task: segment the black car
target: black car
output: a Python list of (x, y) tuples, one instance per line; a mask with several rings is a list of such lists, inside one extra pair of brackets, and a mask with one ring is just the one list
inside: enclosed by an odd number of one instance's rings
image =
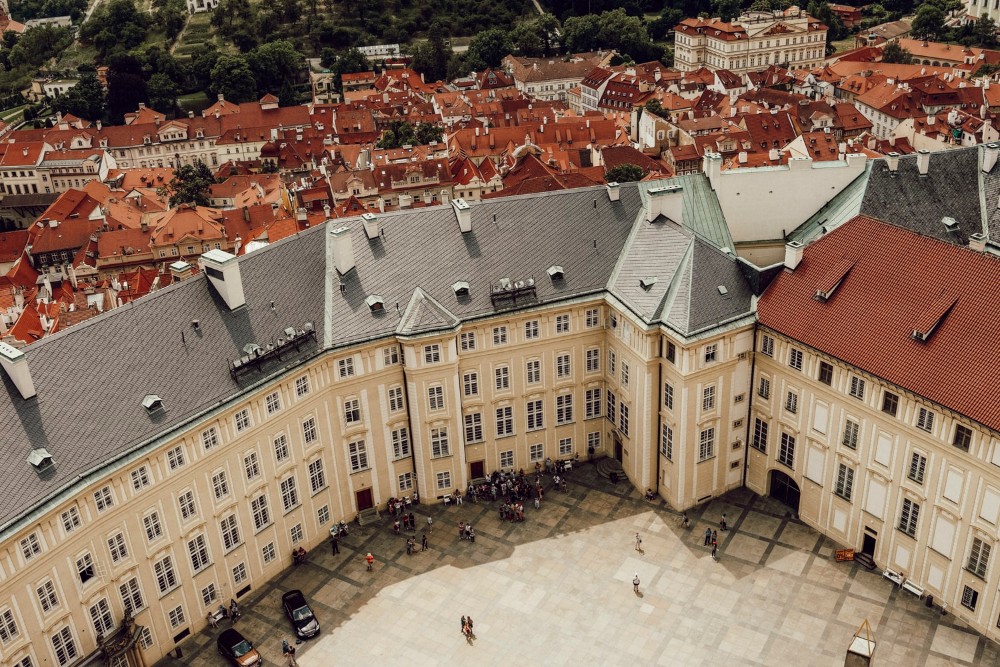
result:
[(297, 636), (304, 639), (316, 636), (320, 631), (319, 623), (300, 590), (291, 590), (282, 595), (282, 605), (286, 615), (293, 624)]
[(261, 656), (248, 640), (239, 632), (232, 628), (223, 630), (217, 640), (218, 651), (233, 664), (239, 667), (251, 667), (262, 664)]

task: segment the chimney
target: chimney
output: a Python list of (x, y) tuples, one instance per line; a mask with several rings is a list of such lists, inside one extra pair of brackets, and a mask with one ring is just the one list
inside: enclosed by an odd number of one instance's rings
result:
[(224, 301), (230, 310), (234, 310), (246, 304), (239, 266), (236, 256), (223, 250), (214, 249), (200, 256), (199, 261), (202, 270), (206, 275), (210, 284)]
[(787, 269), (794, 271), (801, 262), (804, 251), (804, 246), (801, 242), (794, 241), (786, 243), (784, 265)]
[(96, 129), (99, 131), (103, 130), (102, 129), (102, 122), (101, 120), (97, 120), (96, 123)]
[(927, 149), (920, 149), (917, 154), (917, 166), (920, 177), (928, 177), (930, 153)]
[(330, 253), (332, 256), (334, 267), (340, 275), (345, 275), (355, 267), (355, 263), (353, 251), (353, 243), (350, 228), (344, 226), (332, 230), (329, 235), (330, 249)]
[(361, 215), (364, 227), (368, 239), (371, 240), (378, 238), (380, 231), (380, 226), (378, 222), (377, 216), (371, 213), (365, 213)]
[(926, 119), (926, 124), (929, 126), (933, 126), (935, 123), (936, 118), (933, 114), (929, 114)]
[(986, 246), (986, 236), (982, 233), (974, 233), (969, 236), (969, 248), (974, 251), (979, 252), (985, 252)]
[(170, 272), (173, 280), (180, 282), (194, 275), (195, 273), (194, 266), (187, 262), (182, 260), (179, 260), (169, 265)]
[(679, 224), (683, 223), (683, 188), (680, 184), (650, 188), (647, 192), (646, 213), (646, 222), (651, 222), (661, 215)]
[(983, 148), (982, 169), (983, 172), (990, 172), (997, 162), (998, 158), (1000, 155), (1000, 143), (989, 143)]
[(721, 174), (722, 158), (721, 154), (709, 151), (706, 151), (704, 155), (704, 167), (706, 175), (709, 177), (710, 184), (713, 190), (716, 189), (716, 184)]
[(471, 210), (469, 205), (463, 198), (456, 198), (451, 202), (462, 233), (466, 233), (472, 231), (471, 218)]
[(324, 204), (323, 208), (325, 217), (325, 219), (330, 219), (331, 212), (331, 208), (329, 204)]
[(620, 184), (616, 182), (609, 182), (606, 187), (608, 192), (609, 200), (613, 202), (619, 201), (620, 197)]
[(296, 218), (297, 222), (303, 222), (307, 221), (308, 217), (308, 213), (306, 208), (301, 207), (296, 208)]
[(894, 175), (897, 173), (899, 160), (900, 155), (895, 152), (889, 152), (886, 157), (886, 164), (891, 174)]
[(25, 400), (37, 396), (28, 365), (27, 358), (23, 352), (5, 343), (0, 343), (0, 365), (19, 391)]

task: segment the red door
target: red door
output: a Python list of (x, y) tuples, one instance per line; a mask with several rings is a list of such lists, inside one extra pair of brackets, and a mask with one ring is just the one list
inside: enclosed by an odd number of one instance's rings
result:
[(479, 461), (475, 462), (470, 462), (470, 479), (474, 480), (482, 478), (485, 476), (484, 461)]
[(370, 508), (374, 506), (372, 489), (367, 489), (356, 492), (357, 509), (359, 512)]

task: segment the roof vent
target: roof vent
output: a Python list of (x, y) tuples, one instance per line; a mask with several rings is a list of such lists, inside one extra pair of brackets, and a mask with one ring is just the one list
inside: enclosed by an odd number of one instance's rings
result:
[(371, 295), (366, 298), (365, 303), (373, 314), (380, 314), (385, 312), (383, 298), (379, 295)]
[(657, 281), (657, 277), (653, 276), (645, 277), (640, 279), (639, 283), (642, 288), (643, 289), (648, 291), (650, 289), (655, 285)]
[(246, 355), (253, 355), (257, 353), (262, 349), (261, 346), (256, 343), (249, 343), (243, 346), (243, 353)]
[(470, 287), (468, 282), (464, 281), (458, 281), (450, 285), (456, 296), (460, 298), (469, 296), (470, 291)]
[(958, 298), (943, 290), (927, 307), (920, 315), (914, 325), (911, 335), (913, 339), (922, 342), (926, 342), (958, 300)]
[(142, 402), (142, 406), (149, 412), (152, 413), (163, 409), (164, 405), (163, 399), (157, 395), (150, 394), (145, 396)]
[(831, 266), (829, 270), (817, 286), (814, 298), (819, 301), (824, 302), (828, 301), (832, 296), (836, 289), (840, 286), (855, 263), (853, 260), (843, 259)]
[(54, 465), (54, 460), (51, 454), (43, 447), (32, 449), (27, 459), (28, 463), (32, 465), (35, 469), (40, 471), (45, 470)]
[(722, 296), (728, 295), (728, 288), (724, 285), (718, 285), (717, 289), (720, 295), (724, 295)]
[(955, 218), (948, 216), (941, 218), (941, 223), (945, 226), (948, 231), (952, 233), (958, 233), (958, 222)]
[(5, 343), (0, 342), (0, 365), (17, 388), (24, 399), (32, 398), (36, 393), (28, 365), (27, 358), (23, 352)]
[(548, 268), (547, 271), (548, 274), (552, 280), (562, 280), (564, 277), (564, 268), (560, 265), (553, 265)]

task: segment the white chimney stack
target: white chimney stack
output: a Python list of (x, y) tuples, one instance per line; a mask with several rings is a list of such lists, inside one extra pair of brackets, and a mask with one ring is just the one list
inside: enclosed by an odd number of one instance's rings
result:
[(5, 343), (0, 343), (0, 365), (17, 388), (25, 400), (34, 397), (36, 393), (26, 357), (23, 352)]
[(898, 170), (899, 154), (895, 152), (889, 152), (886, 157), (886, 164), (889, 171), (894, 175)]
[(213, 249), (199, 257), (199, 263), (209, 282), (225, 302), (230, 310), (234, 310), (245, 304), (245, 299), (239, 265), (236, 256), (220, 249)]
[(985, 252), (986, 248), (986, 236), (981, 233), (974, 233), (969, 236), (969, 248), (974, 251), (981, 252)]
[(609, 182), (606, 187), (608, 192), (609, 200), (613, 202), (619, 201), (620, 197), (620, 184), (616, 182)]
[(683, 193), (683, 188), (680, 184), (650, 188), (647, 192), (648, 199), (646, 210), (646, 222), (651, 222), (661, 215), (677, 223), (682, 225)]
[(353, 243), (350, 228), (344, 226), (330, 231), (330, 239), (334, 266), (336, 270), (340, 275), (344, 275), (350, 271), (355, 267), (355, 263), (353, 249)]
[(997, 162), (1000, 155), (1000, 143), (990, 143), (985, 146), (983, 150), (982, 171), (987, 173), (990, 172)]
[(372, 240), (378, 237), (380, 231), (377, 216), (371, 213), (365, 213), (361, 215), (364, 227), (368, 239)]
[(928, 175), (929, 169), (930, 152), (926, 149), (918, 150), (917, 157), (917, 167), (920, 176), (925, 177)]
[(804, 252), (804, 246), (802, 243), (795, 241), (791, 241), (785, 245), (785, 256), (784, 263), (785, 267), (791, 270), (795, 270), (802, 260)]
[(469, 205), (463, 198), (456, 198), (451, 203), (454, 210), (462, 233), (466, 233), (472, 231), (471, 218), (471, 210)]

